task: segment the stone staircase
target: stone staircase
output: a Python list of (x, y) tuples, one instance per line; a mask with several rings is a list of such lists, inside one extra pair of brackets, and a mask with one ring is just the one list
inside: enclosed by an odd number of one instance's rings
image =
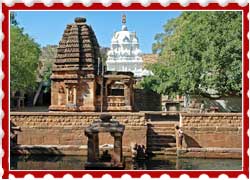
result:
[(147, 133), (147, 148), (150, 153), (155, 154), (163, 154), (167, 156), (176, 156), (176, 142), (175, 131), (175, 127), (178, 123), (178, 121), (153, 121), (147, 124), (148, 128)]

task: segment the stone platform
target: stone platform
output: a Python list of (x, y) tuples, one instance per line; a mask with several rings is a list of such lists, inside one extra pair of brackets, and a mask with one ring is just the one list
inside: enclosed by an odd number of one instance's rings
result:
[(237, 159), (241, 159), (242, 157), (242, 149), (240, 148), (186, 148), (182, 149), (178, 149), (177, 152), (178, 157), (183, 158), (194, 158), (192, 157), (201, 158), (226, 158)]

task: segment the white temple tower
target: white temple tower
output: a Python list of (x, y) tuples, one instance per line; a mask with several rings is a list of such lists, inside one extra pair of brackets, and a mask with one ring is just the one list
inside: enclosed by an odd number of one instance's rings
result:
[(126, 17), (124, 14), (122, 17), (122, 30), (114, 33), (114, 34), (111, 41), (111, 47), (109, 52), (108, 53), (108, 57), (106, 62), (107, 66), (107, 71), (114, 71), (129, 72), (133, 72), (135, 77), (140, 77), (149, 75), (150, 72), (146, 70), (143, 70), (143, 66), (142, 53), (140, 49), (139, 48), (139, 42), (135, 32), (131, 32), (127, 30), (126, 23)]

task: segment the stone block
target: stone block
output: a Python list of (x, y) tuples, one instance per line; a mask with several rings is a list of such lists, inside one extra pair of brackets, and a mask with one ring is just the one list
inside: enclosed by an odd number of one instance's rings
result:
[(44, 144), (44, 136), (42, 135), (36, 135), (32, 134), (34, 135), (29, 135), (29, 137), (26, 136), (26, 138), (30, 138), (30, 144), (33, 145), (40, 145)]
[(44, 136), (44, 140), (43, 144), (48, 145), (52, 145), (57, 144), (55, 145), (59, 144), (60, 140), (60, 137), (57, 135), (53, 135), (49, 134), (46, 136)]
[(231, 127), (223, 126), (225, 127), (221, 126), (218, 126), (216, 129), (216, 131), (220, 132), (229, 131), (238, 131), (238, 128), (236, 127)]
[(17, 140), (17, 144), (26, 145), (32, 144), (31, 143), (30, 135), (24, 132), (20, 133), (18, 133)]

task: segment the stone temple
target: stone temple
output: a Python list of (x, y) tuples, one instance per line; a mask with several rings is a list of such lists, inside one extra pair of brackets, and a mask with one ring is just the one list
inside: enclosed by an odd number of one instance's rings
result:
[(50, 111), (122, 111), (133, 111), (133, 73), (115, 72), (106, 73), (102, 72), (102, 64), (100, 58), (99, 46), (94, 32), (90, 26), (86, 24), (86, 18), (76, 18), (75, 23), (67, 25), (62, 38), (59, 44), (56, 60), (52, 68), (52, 72), (51, 79), (52, 83), (51, 88), (51, 105), (49, 108)]
[(132, 32), (128, 31), (128, 29), (126, 25), (126, 17), (127, 16), (123, 15), (122, 20), (122, 30), (114, 33), (114, 34), (111, 41), (111, 47), (109, 52), (108, 53), (108, 57), (106, 62), (107, 66), (107, 71), (116, 71), (129, 72), (133, 72), (134, 76), (137, 77), (147, 76), (150, 75), (150, 71), (149, 71), (145, 69), (143, 71), (143, 64), (142, 53), (139, 47), (139, 41), (136, 35), (136, 32)]

